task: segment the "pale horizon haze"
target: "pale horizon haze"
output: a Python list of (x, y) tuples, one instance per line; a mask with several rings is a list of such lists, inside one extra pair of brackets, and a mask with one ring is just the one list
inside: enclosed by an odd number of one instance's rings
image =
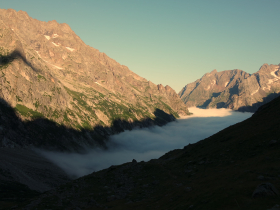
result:
[(263, 63), (280, 64), (280, 41), (279, 37), (280, 31), (279, 23), (280, 17), (280, 0), (237, 0), (233, 1), (225, 0), (200, 0), (196, 1), (186, 0), (178, 0), (174, 1), (168, 0), (82, 0), (78, 1), (70, 0), (50, 0), (46, 1), (38, 0), (0, 0), (0, 9), (6, 9), (11, 8), (17, 11), (22, 10), (27, 12), (30, 17), (43, 21), (55, 20), (60, 23), (67, 23), (78, 36), (88, 45), (99, 50), (142, 77), (156, 84), (170, 85), (177, 93), (187, 84), (193, 82), (214, 69), (218, 71), (240, 69), (250, 73), (257, 72)]

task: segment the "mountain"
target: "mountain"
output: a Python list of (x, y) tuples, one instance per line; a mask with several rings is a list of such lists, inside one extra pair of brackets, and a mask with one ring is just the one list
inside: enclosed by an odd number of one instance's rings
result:
[(0, 198), (0, 210), (16, 200), (21, 202), (42, 192), (52, 189), (73, 179), (67, 176), (64, 171), (36, 152), (38, 148), (43, 150), (85, 153), (89, 148), (98, 147), (105, 149), (108, 136), (137, 127), (145, 127), (155, 125), (163, 125), (189, 113), (188, 109), (172, 88), (168, 86), (156, 85), (139, 76), (106, 55), (87, 45), (75, 34), (67, 24), (60, 24), (55, 21), (45, 22), (30, 18), (26, 12), (0, 9)]
[(279, 131), (280, 119), (280, 96), (272, 101), (260, 107), (256, 113), (246, 120), (231, 126), (209, 137), (194, 144), (190, 144), (181, 149), (170, 151), (158, 159), (154, 159), (147, 162), (138, 162), (134, 161), (102, 170), (80, 178), (33, 198), (30, 202), (22, 203), (16, 209), (24, 208), (29, 209), (117, 209), (200, 209), (248, 209), (261, 210), (265, 209), (276, 210), (279, 203), (280, 177), (279, 161), (280, 157), (280, 135)]
[[(60, 24), (54, 20), (47, 22), (32, 19), (26, 12), (0, 9), (0, 96), (6, 104), (16, 111), (15, 121), (19, 123), (38, 120), (28, 129), (40, 138), (36, 140), (30, 137), (27, 143), (12, 136), (1, 142), (2, 147), (13, 147), (34, 145), (49, 149), (50, 144), (54, 149), (65, 150), (76, 150), (81, 147), (100, 143), (98, 136), (105, 136), (138, 126), (162, 125), (181, 116), (189, 114), (187, 107), (182, 102), (174, 90), (168, 86), (156, 85), (134, 73), (125, 66), (120, 64), (103, 53), (85, 44), (71, 29), (66, 23)], [(58, 127), (63, 128), (64, 135), (81, 132), (85, 135), (77, 137), (59, 139), (51, 134), (51, 129)], [(20, 130), (25, 134), (26, 127), (22, 126)], [(57, 147), (56, 144), (64, 144)], [(54, 139), (48, 142), (47, 139)], [(77, 147), (70, 146), (77, 145)]]
[(279, 65), (272, 65), (264, 64), (257, 72), (251, 75), (241, 70), (236, 69), (234, 70), (229, 70), (218, 72), (215, 70), (206, 74), (201, 78), (192, 83), (186, 85), (179, 93), (180, 98), (182, 99), (187, 106), (196, 106), (206, 108), (229, 108), (234, 110), (254, 112), (263, 104), (268, 102), (279, 95), (280, 91), (280, 74)]

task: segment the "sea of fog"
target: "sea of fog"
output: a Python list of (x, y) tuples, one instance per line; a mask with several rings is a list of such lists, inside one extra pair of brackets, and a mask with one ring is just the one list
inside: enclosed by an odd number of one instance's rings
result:
[(253, 113), (246, 113), (236, 112), (229, 109), (208, 109), (188, 108), (193, 115), (182, 118), (161, 127), (157, 126), (139, 129), (135, 129), (131, 131), (127, 131), (110, 137), (108, 145), (108, 150), (96, 149), (89, 149), (87, 154), (67, 153), (63, 153), (44, 151), (39, 151), (42, 155), (63, 169), (68, 174), (73, 177), (79, 177), (111, 166), (129, 162), (135, 159), (138, 161), (147, 161), (154, 158), (158, 158), (170, 150), (182, 148), (190, 143), (194, 143), (212, 135), (229, 126), (242, 121), (250, 117)]

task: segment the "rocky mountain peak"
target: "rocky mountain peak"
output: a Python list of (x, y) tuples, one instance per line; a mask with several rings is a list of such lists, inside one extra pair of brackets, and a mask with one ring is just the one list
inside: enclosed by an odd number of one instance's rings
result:
[(209, 73), (213, 74), (217, 73), (217, 70), (215, 69), (213, 70)]
[(0, 66), (3, 76), (0, 80), (1, 89), (0, 95), (10, 105), (15, 108), (22, 119), (29, 120), (40, 116), (78, 130), (84, 128), (91, 129), (98, 125), (110, 126), (115, 120), (119, 119), (133, 122), (148, 118), (155, 118), (154, 112), (158, 110), (176, 116), (189, 114), (187, 108), (176, 94), (169, 94), (173, 90), (169, 87), (158, 86), (136, 74), (127, 67), (110, 58), (104, 53), (85, 44), (72, 30), (66, 23), (59, 24), (56, 20), (45, 22), (30, 18), (27, 13), (22, 11), (17, 12), (11, 9), (7, 10), (0, 9)]
[(165, 88), (167, 92), (175, 92), (176, 94), (175, 90), (174, 90), (168, 85), (166, 85)]
[(266, 63), (264, 64), (260, 67), (260, 68), (258, 72), (255, 73), (264, 74), (270, 74), (270, 73), (275, 71), (277, 67), (278, 69), (279, 67), (279, 65), (272, 65), (272, 64), (270, 65)]
[(230, 108), (235, 110), (248, 111), (256, 111), (258, 107), (276, 97), (280, 92), (280, 88), (279, 65), (273, 65), (263, 64), (259, 71), (251, 75), (239, 69), (229, 70), (219, 72), (207, 73), (200, 79), (187, 85), (181, 90), (179, 94), (182, 100), (189, 106), (197, 106), (205, 108)]

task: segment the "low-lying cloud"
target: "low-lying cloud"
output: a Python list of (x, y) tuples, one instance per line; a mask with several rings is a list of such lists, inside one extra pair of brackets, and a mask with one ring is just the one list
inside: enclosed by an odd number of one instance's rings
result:
[(165, 126), (160, 127), (156, 126), (148, 128), (136, 129), (111, 136), (108, 145), (108, 150), (96, 149), (90, 149), (87, 154), (67, 153), (63, 153), (44, 151), (40, 151), (41, 154), (60, 167), (73, 177), (79, 177), (111, 166), (120, 164), (131, 161), (135, 159), (138, 161), (147, 161), (154, 158), (158, 158), (170, 150), (182, 148), (190, 143), (194, 143), (205, 138), (210, 136), (227, 127), (250, 117), (253, 113), (245, 113), (237, 112), (227, 109), (208, 109), (188, 108), (194, 115), (178, 119), (177, 121), (169, 123)]

